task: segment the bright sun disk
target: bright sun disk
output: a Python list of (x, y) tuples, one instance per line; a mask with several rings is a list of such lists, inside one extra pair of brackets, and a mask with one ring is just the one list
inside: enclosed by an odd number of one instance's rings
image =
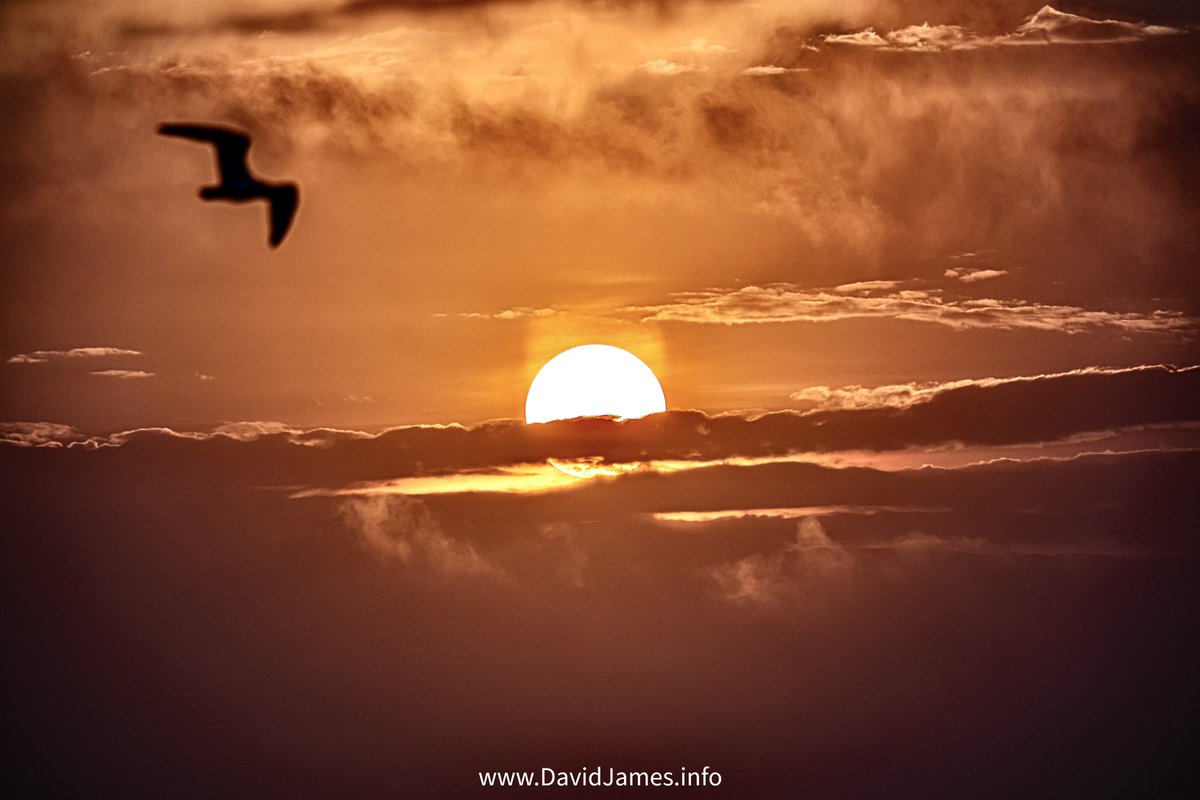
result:
[(533, 380), (527, 396), (525, 415), (526, 423), (539, 423), (579, 417), (610, 416), (620, 419), (632, 419), (667, 410), (665, 396), (659, 382), (649, 367), (631, 353), (611, 345), (589, 344), (571, 348), (557, 355), (544, 365)]

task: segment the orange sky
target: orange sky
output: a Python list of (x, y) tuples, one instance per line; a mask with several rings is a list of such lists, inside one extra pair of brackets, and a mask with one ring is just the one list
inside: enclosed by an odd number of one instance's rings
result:
[[(1193, 741), (1200, 710), (1200, 512), (1194, 499), (1200, 446), (1199, 218), (1200, 14), (1189, 0), (1090, 0), (1043, 8), (1038, 0), (230, 0), (11, 0), (0, 7), (0, 619), (6, 644), (5, 790), (16, 797), (329, 798), (505, 797), (477, 779), (486, 770), (717, 770), (725, 782), (694, 796), (766, 800), (1200, 796)], [(591, 341), (628, 348), (661, 379), (669, 410), (637, 419), (583, 418), (527, 426), (521, 417), (530, 380), (556, 352)], [(215, 167), (207, 146), (155, 134), (164, 120), (225, 124), (251, 133), (250, 165), (265, 178), (299, 182), (300, 212), (282, 247), (269, 249), (264, 206), (199, 202)]]
[[(361, 427), (519, 417), (527, 385), (541, 363), (564, 348), (593, 340), (630, 348), (659, 374), (672, 407), (718, 411), (794, 407), (792, 395), (815, 385), (880, 385), (1194, 360), (1196, 262), (1193, 51), (1190, 34), (1167, 11), (1152, 25), (1019, 7), (886, 3), (635, 4), (469, 3), (458, 13), (434, 13), (414, 3), (286, 3), (166, 6), (14, 3), (4, 11), (7, 124), (2, 132), (7, 189), (0, 206), (6, 262), (1, 417), (112, 429), (151, 424), (193, 427), (246, 418)], [(293, 234), (276, 253), (263, 246), (263, 209), (197, 203), (193, 193), (214, 169), (205, 147), (153, 135), (158, 121), (184, 119), (237, 125), (256, 136), (250, 162), (265, 176), (299, 180), (303, 202)], [(140, 354), (12, 363), (21, 354), (89, 347), (119, 348)]]

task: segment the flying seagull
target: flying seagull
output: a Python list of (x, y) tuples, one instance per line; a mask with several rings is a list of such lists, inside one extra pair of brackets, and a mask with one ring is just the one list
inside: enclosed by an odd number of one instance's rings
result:
[(250, 137), (243, 132), (218, 126), (188, 123), (163, 123), (158, 130), (159, 134), (179, 137), (214, 145), (220, 181), (217, 185), (200, 187), (199, 196), (206, 201), (218, 200), (239, 203), (262, 199), (269, 203), (270, 245), (277, 248), (291, 227), (299, 202), (298, 186), (294, 183), (272, 183), (259, 180), (250, 173), (247, 162), (247, 153), (251, 143)]

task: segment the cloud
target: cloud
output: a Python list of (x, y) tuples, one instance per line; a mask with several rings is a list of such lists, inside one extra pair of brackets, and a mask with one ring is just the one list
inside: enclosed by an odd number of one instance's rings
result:
[(45, 363), (52, 360), (105, 357), (114, 356), (140, 356), (144, 354), (140, 351), (113, 347), (80, 347), (67, 350), (38, 350), (25, 354), (18, 354), (9, 358), (6, 362), (17, 364)]
[(903, 281), (885, 280), (874, 280), (872, 281), (862, 281), (844, 284), (834, 287), (832, 291), (843, 294), (850, 293), (868, 292), (876, 290), (889, 290), (901, 285)]
[[(503, 470), (514, 465), (544, 465), (549, 458), (568, 460), (600, 458), (607, 462), (671, 462), (729, 464), (741, 459), (775, 459), (800, 454), (815, 455), (865, 451), (894, 454), (908, 449), (950, 446), (986, 448), (1062, 441), (1074, 436), (1149, 426), (1176, 428), (1196, 423), (1200, 399), (1200, 369), (1153, 366), (1126, 369), (1088, 368), (1060, 374), (883, 387), (813, 387), (799, 395), (818, 409), (749, 414), (714, 414), (678, 409), (636, 420), (583, 419), (530, 426), (515, 420), (499, 420), (468, 427), (459, 425), (400, 427), (373, 433), (322, 428), (306, 430), (282, 423), (260, 422), (223, 425), (210, 432), (177, 432), (165, 429), (143, 429), (102, 436), (81, 436), (67, 430), (66, 448), (155, 454), (165, 460), (187, 459), (198, 470), (233, 471), (249, 484), (336, 490), (359, 487), (372, 490), (402, 478), (445, 477), (488, 470), (511, 482)], [(758, 508), (826, 505), (828, 499), (786, 496), (753, 501)], [(858, 497), (844, 501), (868, 505), (885, 504), (880, 498)], [(466, 493), (473, 485), (464, 479), (459, 488)], [(1073, 452), (1089, 449), (1082, 440)]]
[[(90, 97), (135, 97), (138, 111), (161, 106), (246, 127), (255, 133), (257, 153), (275, 152), (304, 164), (420, 175), (443, 188), (445, 174), (472, 175), (477, 191), (491, 193), (493, 180), (534, 197), (585, 196), (590, 185), (641, 197), (647, 208), (687, 206), (689, 218), (727, 220), (752, 236), (770, 229), (764, 248), (778, 265), (755, 281), (789, 279), (782, 252), (819, 270), (810, 283), (829, 286), (897, 264), (908, 270), (920, 254), (988, 245), (1009, 259), (1040, 263), (1022, 276), (1022, 292), (1062, 278), (1074, 292), (1052, 295), (1085, 307), (1099, 295), (1179, 298), (1196, 251), (1195, 236), (1169, 221), (1193, 217), (1189, 153), (1194, 64), (1169, 37), (1130, 52), (1102, 54), (1075, 47), (1058, 71), (1030, 72), (1018, 47), (962, 58), (993, 60), (977, 69), (937, 71), (916, 59), (865, 62), (853, 48), (807, 44), (821, 25), (866, 21), (869, 8), (803, 7), (781, 15), (790, 25), (771, 33), (778, 7), (735, 7), (763, 23), (733, 25), (710, 71), (664, 80), (637, 66), (662, 61), (668, 70), (709, 62), (673, 54), (683, 42), (715, 33), (692, 18), (669, 23), (645, 42), (624, 35), (633, 18), (585, 6), (561, 38), (544, 33), (554, 17), (550, 6), (533, 4), (500, 11), (494, 25), (455, 32), (458, 48), (444, 49), (441, 34), (412, 25), (375, 30), (347, 28), (344, 37), (309, 41), (287, 36), (255, 38), (251, 54), (232, 52), (231, 42), (184, 36), (146, 49), (96, 46), (29, 90), (32, 97), (57, 88), (68, 99), (78, 86)], [(63, 101), (46, 110), (31, 99), (33, 114), (19, 129), (71, 130), (81, 105)], [(52, 187), (66, 154), (44, 151), (53, 140), (22, 145), (30, 152), (12, 168), (33, 171)], [(771, 79), (745, 79), (758, 68), (770, 68)], [(87, 142), (97, 153), (110, 152), (113, 142)], [(1094, 264), (1087, 281), (1080, 277), (1077, 263)], [(1104, 127), (1093, 121), (1114, 107)], [(64, 169), (71, 181), (85, 173)], [(701, 286), (727, 279), (707, 276)]]
[(790, 73), (807, 71), (807, 68), (791, 68), (772, 65), (760, 65), (744, 68), (740, 74), (753, 77), (782, 75)]
[(958, 25), (926, 23), (899, 28), (881, 35), (872, 28), (850, 33), (824, 35), (822, 40), (830, 44), (915, 52), (932, 52), (964, 50), (995, 46), (1041, 44), (1133, 43), (1149, 37), (1184, 33), (1182, 29), (1114, 20), (1098, 20), (1059, 11), (1046, 5), (1010, 33), (997, 36), (979, 34)]
[[(309, 4), (284, 10), (275, 9), (234, 13), (223, 16), (201, 27), (211, 32), (254, 35), (268, 32), (284, 34), (300, 34), (330, 29), (348, 20), (392, 11), (422, 15), (459, 13), (477, 8), (509, 4), (519, 4), (533, 0), (348, 0), (337, 4)], [(161, 22), (149, 22), (131, 19), (126, 21), (121, 28), (123, 35), (136, 38), (176, 35), (195, 31), (197, 27)]]
[(362, 544), (381, 557), (397, 559), (405, 563), (413, 562), (428, 567), (436, 572), (477, 574), (494, 573), (494, 568), (487, 564), (469, 544), (448, 537), (421, 502), (401, 495), (364, 497), (344, 500), (339, 507), (339, 515), (358, 535)]
[(110, 377), (120, 379), (140, 379), (154, 377), (155, 373), (138, 370), (109, 369), (108, 370), (93, 371), (89, 374), (104, 377)]
[[(1040, 375), (997, 378), (966, 379), (946, 382), (915, 382), (868, 387), (857, 385), (839, 387), (813, 386), (792, 394), (790, 398), (804, 404), (813, 404), (817, 410), (841, 409), (846, 410), (876, 408), (906, 408), (919, 403), (929, 402), (942, 393), (971, 387), (980, 388), (996, 387), (1014, 383), (1053, 380), (1078, 376), (1125, 375), (1164, 369), (1162, 364), (1127, 368), (1089, 367), (1065, 372)], [(1200, 368), (1190, 366), (1182, 372), (1190, 372)]]
[[(1105, 330), (1194, 336), (1200, 322), (1182, 311), (1120, 312), (1012, 299), (974, 298), (948, 295), (945, 290), (920, 281), (870, 280), (837, 285), (831, 288), (806, 288), (796, 284), (784, 283), (673, 293), (670, 302), (656, 305), (622, 307), (617, 313), (637, 320), (725, 325), (837, 321), (868, 318), (936, 323), (958, 330), (987, 328), (999, 330), (1030, 329), (1071, 334)], [(456, 314), (438, 313), (434, 317), (511, 320), (567, 314), (567, 309), (517, 307), (491, 313), (469, 312)], [(972, 284), (1009, 275), (1008, 270), (950, 268), (942, 276), (960, 283)]]
[(1137, 41), (1147, 37), (1182, 33), (1181, 29), (1138, 22), (1127, 22), (1108, 19), (1099, 20), (1059, 11), (1047, 5), (1033, 15), (1010, 36), (1005, 38), (1004, 43), (1038, 42), (1059, 43), (1113, 43)]
[(63, 447), (68, 443), (86, 438), (83, 434), (71, 426), (57, 423), (41, 422), (9, 422), (0, 424), (0, 443), (28, 447), (40, 446), (49, 447)]
[(685, 65), (672, 61), (664, 59), (657, 59), (640, 64), (638, 68), (649, 74), (661, 76), (672, 76), (697, 71), (697, 68)]
[[(245, 795), (401, 797), (464, 796), (476, 770), (524, 763), (578, 764), (580, 754), (603, 754), (606, 763), (688, 765), (710, 752), (731, 793), (749, 800), (795, 796), (1105, 796), (1121, 785), (1160, 797), (1196, 782), (1185, 738), (1197, 716), (1195, 622), (1198, 579), (1195, 453), (1148, 453), (950, 469), (872, 470), (738, 462), (737, 456), (1036, 440), (1122, 425), (1195, 423), (1196, 371), (1154, 369), (951, 387), (909, 406), (727, 416), (680, 410), (639, 421), (413, 427), (370, 433), (262, 423), (194, 433), (139, 429), (77, 445), (71, 428), (14, 428), (29, 446), (0, 448), (6, 554), (0, 566), (6, 626), (23, 644), (8, 664), (9, 702), (11, 782), (35, 796)], [(440, 307), (558, 306), (561, 295), (521, 293), (519, 255), (475, 224), (497, 207), (546, 224), (512, 230), (551, 264), (631, 264), (663, 289), (733, 285), (732, 263), (746, 283), (839, 287), (863, 277), (916, 274), (919, 257), (995, 245), (998, 263), (1029, 265), (998, 284), (1007, 295), (1092, 309), (1194, 308), (1194, 136), (1187, 122), (1196, 73), (1183, 36), (1134, 47), (1041, 47), (1045, 71), (1031, 69), (1031, 47), (923, 58), (830, 47), (799, 53), (811, 26), (757, 45), (729, 38), (750, 63), (813, 70), (746, 80), (730, 67), (663, 80), (636, 68), (692, 36), (606, 48), (589, 26), (559, 40), (552, 26), (524, 36), (510, 19), (488, 16), (483, 42), (434, 24), (446, 58), (437, 71), (399, 57), (390, 70), (424, 82), (409, 88), (329, 79), (331, 59), (311, 68), (284, 59), (312, 42), (281, 36), (238, 40), (232, 57), (214, 37), (138, 43), (120, 58), (178, 57), (179, 68), (141, 77), (69, 72), (51, 115), (6, 117), (23, 136), (0, 154), (40, 177), (14, 181), (6, 216), (85, 184), (89, 203), (64, 207), (73, 235), (9, 236), (15, 320), (58, 313), (88, 327), (164, 330), (162, 319), (130, 320), (142, 297), (183, 296), (198, 321), (196, 338), (172, 342), (179, 354), (206, 352), (220, 333), (246, 360), (223, 365), (220, 389), (280, 342), (297, 357), (263, 361), (295, 374), (312, 337), (263, 326), (276, 319), (348, 335), (320, 343), (324, 354), (393, 352), (358, 341), (373, 326), (364, 297), (395, 322), (401, 294), (421, 297), (410, 322)], [(324, 197), (310, 219), (334, 244), (309, 255), (339, 274), (334, 304), (315, 262), (275, 298), (293, 313), (263, 315), (261, 291), (213, 320), (201, 291), (272, 286), (273, 270), (190, 269), (179, 239), (134, 262), (117, 211), (150, 247), (156, 222), (138, 204), (95, 200), (146, 197), (157, 149), (147, 115), (171, 110), (256, 125), (257, 147), (295, 137), (295, 163)], [(289, 499), (305, 487), (347, 488), (413, 475), (493, 474), (499, 465), (592, 453), (720, 462), (671, 474), (646, 471), (523, 496), (477, 491), (346, 507), (347, 497)], [(651, 239), (653, 246), (559, 258), (553, 242), (575, 236), (561, 221), (573, 203), (603, 237), (605, 205), (622, 208), (616, 240)], [(654, 514), (868, 505), (878, 514), (827, 513), (803, 523), (771, 516), (675, 524)], [(501, 70), (540, 46), (563, 56), (547, 77)], [(450, 183), (467, 199), (440, 229), (406, 211), (444, 215), (434, 194)], [(1183, 357), (1139, 339), (1110, 363)], [(949, 360), (931, 371), (947, 384), (996, 371)], [(317, 396), (390, 391), (338, 374)], [(792, 216), (763, 220), (758, 202), (782, 185)], [(825, 290), (850, 302), (924, 286)], [(394, 185), (409, 205), (396, 206), (360, 193), (369, 183)], [(363, 259), (336, 246), (342, 221), (366, 241)], [(418, 241), (444, 237), (464, 259), (428, 257)], [(107, 304), (82, 291), (99, 273), (120, 298)], [(490, 271), (471, 271), (464, 254), (477, 233)], [(489, 94), (472, 84), (475, 66), (511, 94)], [(1089, 365), (1088, 359), (1049, 347), (1043, 361)], [(675, 327), (672, 333), (706, 341), (720, 329)], [(435, 85), (440, 73), (464, 82), (458, 94)], [(471, 552), (507, 579), (471, 570)], [(182, 174), (177, 200), (188, 210), (191, 180)], [(682, 268), (656, 258), (680, 246)], [(371, 241), (395, 233), (400, 251)], [(948, 15), (967, 5), (928, 1)], [(372, 49), (364, 66), (394, 57)]]
[(1074, 334), (1103, 328), (1132, 333), (1169, 333), (1190, 335), (1197, 330), (1197, 320), (1178, 311), (1126, 312), (1087, 309), (1083, 307), (1013, 300), (947, 297), (941, 290), (925, 288), (899, 289), (895, 282), (875, 281), (824, 289), (811, 289), (788, 283), (676, 293), (670, 302), (659, 305), (625, 308), (626, 312), (637, 314), (641, 320), (724, 325), (835, 321), (850, 319), (874, 318), (934, 323), (960, 330), (982, 328), (1001, 330), (1029, 329)]
[[(212, 431), (211, 436), (231, 439), (242, 442), (253, 442), (272, 437), (285, 441), (289, 444), (307, 447), (327, 447), (336, 443), (375, 438), (372, 434), (356, 431), (327, 428), (318, 428), (305, 430), (279, 421), (243, 421), (222, 423)], [(117, 434), (113, 436), (96, 439), (94, 444), (123, 444), (130, 439), (130, 434)]]
[(822, 37), (827, 44), (898, 50), (934, 51), (962, 49), (970, 49), (992, 41), (991, 37), (980, 37), (957, 25), (932, 25), (925, 24), (906, 26), (881, 35), (871, 28), (856, 32), (843, 34), (829, 34)]
[(854, 566), (854, 557), (843, 547), (831, 540), (817, 517), (807, 517), (797, 525), (794, 539), (779, 550), (764, 554), (756, 554), (712, 568), (711, 574), (721, 596), (734, 603), (767, 606), (798, 602), (810, 605), (830, 602), (837, 585), (845, 582)]
[(440, 312), (432, 315), (437, 318), (454, 317), (469, 319), (487, 319), (512, 320), (530, 318), (541, 318), (553, 316), (563, 313), (562, 311), (552, 308), (545, 307), (535, 308), (521, 306), (503, 310), (495, 313), (466, 312), (453, 314)]
[(682, 47), (676, 48), (674, 52), (685, 53), (704, 56), (711, 55), (717, 55), (736, 52), (734, 48), (710, 41), (705, 38), (696, 38), (689, 45)]
[[(535, 498), (453, 497), (438, 501), (286, 497), (287, 458), (336, 461), (346, 453), (293, 446), (268, 436), (243, 443), (221, 436), (174, 451), (159, 434), (98, 451), (0, 448), (0, 467), (9, 483), (0, 519), (10, 557), (0, 563), (8, 626), (23, 633), (23, 653), (5, 666), (18, 691), (5, 704), (10, 725), (39, 733), (13, 743), (15, 780), (34, 794), (178, 795), (180, 775), (198, 776), (202, 796), (215, 763), (227, 795), (331, 796), (351, 782), (360, 797), (476, 796), (466, 783), (489, 764), (518, 764), (531, 753), (569, 769), (587, 752), (637, 766), (650, 752), (670, 766), (709, 751), (730, 784), (739, 776), (739, 798), (877, 796), (977, 796), (1000, 784), (1005, 794), (1105, 794), (1115, 776), (1164, 795), (1191, 775), (1192, 759), (1177, 735), (1195, 719), (1195, 650), (1180, 636), (1194, 617), (1197, 579), (1194, 457), (1135, 457), (885, 474), (864, 470), (723, 468), (708, 475), (634, 475)], [(656, 505), (695, 507), (758, 493), (887, 496), (909, 510), (786, 519), (723, 520), (686, 529), (635, 513)], [(236, 464), (268, 450), (278, 457), (263, 481), (248, 484)], [(953, 500), (953, 509), (930, 513), (911, 509), (933, 496)], [(863, 762), (901, 765), (882, 777)], [(472, 553), (499, 572), (480, 571)]]
[(945, 277), (957, 279), (959, 282), (970, 283), (1001, 277), (1008, 274), (1008, 270), (992, 269), (947, 269), (944, 273)]
[[(246, 34), (250, 35), (263, 33), (298, 34), (334, 29), (354, 20), (392, 13), (425, 16), (452, 16), (477, 11), (537, 4), (537, 0), (347, 0), (333, 5), (313, 3), (283, 10), (250, 11), (225, 15), (200, 27), (210, 32)], [(168, 23), (129, 19), (121, 25), (122, 34), (129, 37), (156, 37), (195, 32), (196, 27)], [(619, 0), (604, 5), (620, 9), (654, 8), (661, 18), (669, 17), (676, 9), (695, 4), (692, 0)], [(702, 53), (724, 53), (728, 48), (700, 38), (680, 50)], [(565, 4), (588, 7), (594, 0)], [(700, 0), (700, 2), (720, 3), (728, 0)]]

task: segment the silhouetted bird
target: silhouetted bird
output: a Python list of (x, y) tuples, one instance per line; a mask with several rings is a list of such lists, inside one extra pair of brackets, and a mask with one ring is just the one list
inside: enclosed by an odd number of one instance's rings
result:
[(247, 153), (251, 143), (249, 136), (239, 131), (210, 125), (183, 123), (164, 123), (157, 129), (160, 134), (179, 137), (212, 144), (215, 148), (220, 181), (217, 185), (201, 187), (199, 196), (207, 201), (220, 200), (239, 203), (262, 199), (269, 202), (270, 246), (277, 247), (286, 235), (293, 221), (299, 201), (298, 186), (293, 183), (270, 183), (259, 180), (250, 173), (247, 162)]

